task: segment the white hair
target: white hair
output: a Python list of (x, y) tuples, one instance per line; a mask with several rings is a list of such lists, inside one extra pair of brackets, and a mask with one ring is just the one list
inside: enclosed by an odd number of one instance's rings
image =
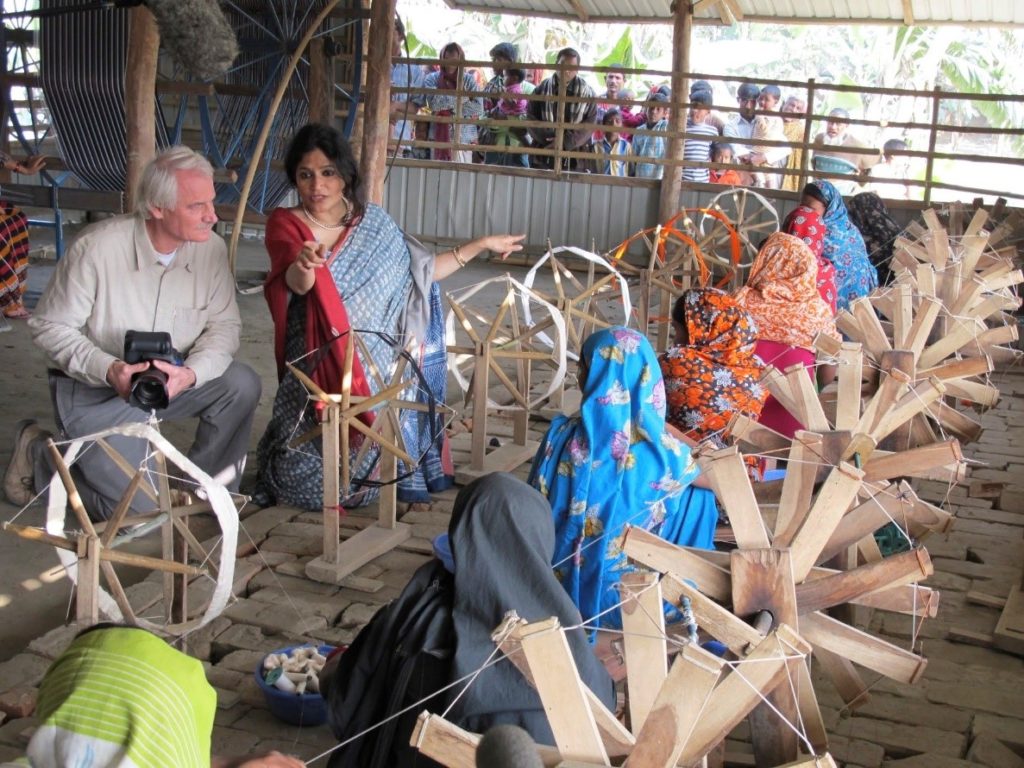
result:
[(135, 207), (136, 213), (146, 220), (152, 217), (152, 209), (172, 209), (177, 205), (178, 185), (177, 173), (183, 171), (200, 171), (212, 179), (214, 171), (212, 166), (204, 156), (188, 147), (179, 145), (174, 145), (160, 152), (145, 168), (137, 189)]

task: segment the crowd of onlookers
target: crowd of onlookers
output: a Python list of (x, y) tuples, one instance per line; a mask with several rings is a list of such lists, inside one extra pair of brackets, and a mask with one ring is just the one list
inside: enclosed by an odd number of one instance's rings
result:
[[(434, 72), (403, 62), (393, 64), (392, 85), (397, 89), (420, 89), (416, 92), (398, 91), (392, 94), (392, 133), (396, 148), (404, 157), (552, 169), (557, 160), (553, 151), (561, 134), (561, 170), (661, 180), (666, 172), (672, 95), (669, 85), (655, 86), (642, 100), (625, 87), (624, 73), (613, 68), (603, 73), (606, 89), (599, 94), (580, 73), (580, 53), (571, 47), (558, 51), (555, 72), (535, 85), (520, 64), (517, 45), (501, 42), (489, 51), (494, 75), (484, 83), (479, 72), (463, 66), (464, 51), (457, 43), (450, 43), (442, 49)], [(865, 187), (891, 198), (909, 198), (909, 165), (904, 140), (893, 138), (874, 151), (850, 131), (850, 113), (839, 107), (830, 110), (824, 132), (805, 137), (808, 104), (795, 93), (785, 98), (777, 85), (740, 84), (735, 93), (737, 108), (716, 112), (713, 86), (706, 80), (697, 80), (689, 87), (681, 177), (688, 182), (749, 186), (798, 191), (803, 161), (801, 143), (813, 138), (813, 151), (806, 168), (811, 172), (850, 175), (849, 181), (832, 177), (843, 193), (862, 191)], [(401, 56), (405, 30), (397, 22), (393, 55)], [(433, 147), (417, 146), (413, 139), (435, 143)], [(459, 125), (458, 142), (454, 142), (453, 127)], [(450, 145), (456, 143), (468, 148), (453, 150)]]

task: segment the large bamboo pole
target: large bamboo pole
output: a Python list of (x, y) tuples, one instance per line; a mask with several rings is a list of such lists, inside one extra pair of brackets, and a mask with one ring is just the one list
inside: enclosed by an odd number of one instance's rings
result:
[[(673, 62), (671, 80), (672, 94), (669, 123), (677, 131), (685, 131), (687, 110), (684, 104), (689, 101), (687, 74), (689, 70), (693, 20), (691, 4), (682, 0), (676, 0), (673, 31)], [(675, 214), (679, 208), (682, 185), (682, 166), (670, 163), (664, 169), (660, 192), (658, 222), (665, 222)], [(674, 135), (669, 139), (666, 160), (679, 162), (683, 160), (685, 143), (679, 136)]]
[(141, 6), (131, 9), (126, 69), (125, 100), (126, 147), (127, 151), (125, 202), (126, 210), (133, 210), (135, 202), (135, 193), (144, 168), (155, 157), (155, 88), (160, 37), (155, 18), (148, 8)]
[(231, 271), (235, 273), (238, 245), (248, 200), (259, 164), (269, 136), (274, 119), (290, 83), (292, 76), (299, 61), (305, 53), (307, 47), (324, 21), (341, 0), (328, 0), (327, 4), (307, 28), (303, 36), (297, 43), (288, 63), (283, 70), (280, 81), (273, 97), (261, 130), (251, 154), (249, 167), (243, 183), (233, 225), (228, 251)]
[(388, 152), (390, 97), (391, 54), (396, 0), (372, 0), (366, 72), (366, 83), (360, 173), (364, 182), (367, 202), (382, 204)]
[(332, 125), (334, 114), (334, 101), (333, 97), (334, 83), (334, 67), (333, 58), (327, 55), (325, 42), (324, 38), (316, 38), (310, 42), (308, 56), (310, 63), (307, 91), (309, 95), (309, 121)]

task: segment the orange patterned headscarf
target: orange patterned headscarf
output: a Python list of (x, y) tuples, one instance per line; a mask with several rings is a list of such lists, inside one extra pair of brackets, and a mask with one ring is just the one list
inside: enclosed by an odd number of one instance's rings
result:
[(667, 421), (695, 440), (715, 437), (725, 429), (734, 413), (743, 413), (753, 417), (759, 415), (767, 393), (759, 383), (764, 363), (753, 353), (758, 331), (748, 312), (738, 306), (735, 298), (717, 289), (687, 290), (676, 304), (672, 318), (686, 327), (687, 343), (670, 347), (659, 359), (665, 382), (668, 410)]
[(736, 293), (736, 301), (751, 314), (758, 326), (758, 339), (811, 349), (815, 335), (822, 332), (840, 339), (830, 308), (821, 298), (817, 289), (817, 261), (811, 249), (798, 238), (788, 234), (777, 232), (770, 236), (761, 249), (751, 269), (746, 285)]

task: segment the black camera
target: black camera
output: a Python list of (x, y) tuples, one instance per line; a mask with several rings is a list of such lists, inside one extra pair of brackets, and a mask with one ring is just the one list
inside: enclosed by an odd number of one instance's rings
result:
[[(145, 332), (130, 330), (125, 333), (123, 361), (130, 364), (159, 360), (178, 366), (183, 365), (184, 361), (179, 352), (174, 348), (170, 334), (163, 332)], [(152, 366), (147, 369), (132, 376), (129, 402), (134, 406), (147, 410), (167, 408), (169, 401), (167, 386), (168, 375)]]

